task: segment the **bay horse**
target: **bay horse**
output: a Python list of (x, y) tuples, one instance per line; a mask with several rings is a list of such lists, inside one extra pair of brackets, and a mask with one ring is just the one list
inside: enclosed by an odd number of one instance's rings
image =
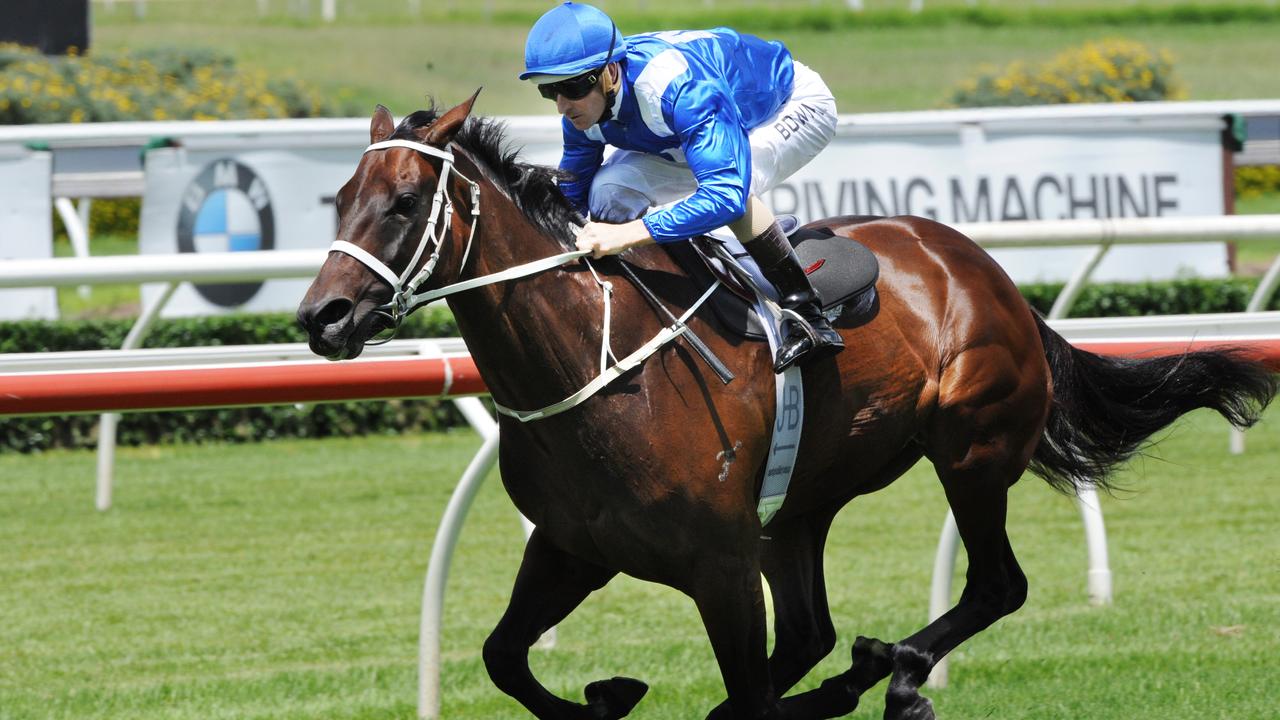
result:
[[(678, 338), (571, 410), (532, 423), (501, 416), (501, 480), (517, 508), (535, 524), (504, 615), (482, 648), (491, 681), (540, 719), (626, 717), (648, 687), (637, 679), (613, 678), (587, 684), (584, 704), (555, 696), (537, 681), (528, 665), (529, 646), (618, 573), (670, 586), (691, 597), (705, 625), (729, 697), (708, 718), (830, 718), (850, 713), (863, 692), (889, 676), (884, 717), (894, 720), (933, 718), (931, 703), (918, 693), (935, 663), (962, 642), (1023, 605), (1028, 587), (1005, 532), (1007, 491), (1028, 468), (1062, 491), (1108, 486), (1108, 471), (1142, 448), (1147, 437), (1194, 408), (1211, 407), (1239, 427), (1252, 424), (1277, 390), (1272, 374), (1235, 351), (1205, 351), (1141, 360), (1106, 358), (1076, 349), (1046, 325), (996, 263), (969, 238), (937, 222), (917, 217), (833, 218), (812, 224), (873, 250), (881, 265), (878, 315), (855, 329), (838, 321), (848, 349), (802, 368), (806, 417), (790, 492), (774, 519), (763, 528), (755, 507), (775, 415), (775, 383), (769, 346), (733, 337), (708, 308), (699, 308), (686, 322), (737, 376), (725, 385)], [(583, 222), (556, 188), (557, 170), (523, 164), (505, 145), (504, 126), (494, 119), (470, 118), (475, 96), (451, 109), (418, 111), (397, 124), (381, 105), (371, 119), (371, 146), (337, 196), (339, 251), (331, 252), (302, 301), (297, 315), (315, 353), (334, 359), (354, 357), (375, 334), (400, 320), (406, 308), (392, 313), (402, 282), (428, 289), (505, 270), (574, 250), (573, 229)], [(660, 332), (668, 323), (619, 270), (623, 261), (678, 315), (703, 293), (661, 248), (650, 246), (585, 266), (581, 261), (452, 294), (446, 300), (495, 403), (506, 408), (540, 408), (570, 395), (599, 375), (603, 281), (613, 285), (611, 346), (628, 353)], [(835, 647), (836, 635), (828, 609), (822, 558), (827, 532), (838, 510), (856, 496), (885, 488), (923, 457), (933, 463), (969, 558), (965, 589), (955, 607), (911, 636), (893, 643), (857, 637), (849, 669), (803, 694), (783, 696)], [(768, 655), (762, 573), (772, 590), (776, 646)]]

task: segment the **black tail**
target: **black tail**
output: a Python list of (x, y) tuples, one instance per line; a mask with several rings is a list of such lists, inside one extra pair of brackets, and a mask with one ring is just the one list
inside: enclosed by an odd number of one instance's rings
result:
[(1051, 329), (1037, 314), (1036, 319), (1053, 380), (1053, 401), (1046, 428), (1028, 467), (1060, 491), (1071, 492), (1090, 485), (1108, 490), (1110, 472), (1142, 448), (1149, 437), (1187, 412), (1199, 408), (1212, 408), (1237, 427), (1251, 427), (1277, 392), (1277, 379), (1264, 365), (1244, 357), (1239, 350), (1194, 351), (1178, 356), (1132, 359), (1099, 356), (1076, 348)]

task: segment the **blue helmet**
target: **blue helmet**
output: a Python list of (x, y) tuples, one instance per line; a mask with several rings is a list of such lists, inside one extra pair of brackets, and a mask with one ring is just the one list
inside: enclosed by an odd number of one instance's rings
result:
[(626, 53), (625, 41), (612, 20), (602, 11), (589, 5), (566, 2), (544, 14), (533, 26), (527, 38), (525, 52), (525, 71), (520, 76), (521, 80), (546, 76), (566, 77), (579, 75), (623, 58)]

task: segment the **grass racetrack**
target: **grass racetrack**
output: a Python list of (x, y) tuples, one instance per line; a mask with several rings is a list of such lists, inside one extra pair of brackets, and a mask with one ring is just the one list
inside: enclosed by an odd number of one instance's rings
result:
[[(485, 88), (475, 108), (482, 115), (554, 115), (554, 107), (516, 77), (522, 67), (526, 25), (460, 20), (442, 23), (423, 19), (373, 24), (346, 21), (331, 25), (260, 22), (243, 1), (223, 12), (221, 4), (209, 15), (177, 15), (194, 3), (158, 3), (147, 21), (134, 21), (124, 12), (96, 14), (92, 47), (101, 51), (155, 47), (213, 47), (236, 55), (241, 66), (302, 79), (351, 104), (354, 115), (367, 116), (379, 102), (400, 116), (425, 106), (428, 94), (447, 104), (460, 102), (481, 86)], [(1279, 51), (1276, 39), (1280, 24), (1234, 22), (1210, 25), (977, 27), (969, 24), (938, 27), (873, 27), (826, 32), (807, 30), (763, 31), (759, 35), (785, 42), (796, 57), (819, 72), (832, 89), (841, 113), (931, 109), (942, 107), (958, 84), (977, 75), (984, 65), (1002, 66), (1016, 59), (1036, 63), (1084, 43), (1120, 36), (1173, 52), (1176, 75), (1186, 84), (1189, 100), (1280, 97)], [(632, 34), (673, 27), (627, 27), (622, 30)]]
[[(416, 646), (422, 581), (433, 533), (453, 484), (479, 443), (469, 431), (448, 434), (231, 445), (151, 447), (119, 451), (115, 508), (106, 514), (93, 511), (94, 455), (79, 452), (0, 458), (0, 720), (413, 718), (416, 693)], [(1085, 598), (1085, 548), (1074, 504), (1028, 476), (1011, 491), (1009, 530), (1032, 587), (1028, 604), (953, 653), (950, 689), (929, 692), (941, 718), (1274, 719), (1280, 693), (1273, 682), (1280, 642), (1280, 438), (1276, 411), (1250, 435), (1246, 455), (1228, 456), (1224, 423), (1204, 412), (1183, 420), (1156, 449), (1162, 459), (1139, 459), (1123, 477), (1131, 492), (1104, 500), (1116, 604), (1092, 609)], [(624, 673), (653, 686), (633, 718), (700, 719), (724, 692), (693, 604), (673, 591), (619, 577), (562, 624), (557, 649), (532, 652), (534, 670), (553, 691), (577, 699), (588, 681)], [(803, 686), (844, 669), (855, 633), (897, 640), (924, 622), (933, 552), (945, 507), (932, 471), (922, 464), (889, 489), (852, 503), (837, 521), (825, 559), (839, 646)], [(477, 499), (455, 560), (445, 612), (444, 718), (525, 718), (522, 709), (491, 686), (480, 660), (481, 642), (502, 611), (522, 546), (516, 516), (494, 476)], [(884, 684), (871, 691), (853, 717), (879, 718)]]

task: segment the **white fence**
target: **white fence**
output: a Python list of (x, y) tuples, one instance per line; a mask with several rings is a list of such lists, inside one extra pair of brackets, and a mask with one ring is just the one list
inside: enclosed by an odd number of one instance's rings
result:
[[(1063, 318), (1107, 252), (1114, 246), (1145, 243), (1194, 242), (1209, 236), (1220, 240), (1280, 236), (1280, 215), (1253, 215), (1193, 218), (1135, 218), (1123, 219), (956, 224), (956, 229), (988, 248), (1067, 246), (1092, 246), (1096, 249), (1076, 271), (1054, 303), (1050, 318)], [(12, 260), (0, 265), (0, 288), (20, 288), (79, 285), (91, 283), (196, 282), (229, 282), (261, 279), (306, 277), (317, 271), (328, 251), (324, 250), (293, 250), (287, 251), (219, 253)], [(1250, 300), (1249, 311), (1261, 310), (1280, 284), (1280, 256), (1276, 257)]]
[[(54, 207), (66, 226), (78, 257), (89, 256), (90, 229), (87, 222), (89, 198), (141, 195), (145, 184), (140, 152), (158, 140), (168, 140), (188, 150), (236, 154), (263, 151), (286, 151), (317, 147), (351, 147), (354, 159), (367, 140), (368, 120), (363, 118), (338, 119), (137, 122), (12, 126), (0, 127), (0, 152), (25, 151), (31, 147), (45, 148), (53, 155), (52, 193)], [(1137, 132), (1144, 138), (1185, 129), (1219, 127), (1224, 116), (1235, 115), (1248, 119), (1280, 117), (1280, 100), (1237, 100), (1229, 101), (1086, 105), (851, 114), (841, 116), (836, 140), (857, 144), (857, 158), (869, 150), (868, 141), (917, 144), (923, 139), (960, 138), (961, 144), (971, 145), (984, 136), (1057, 134), (1081, 142), (1099, 142), (1102, 136)], [(533, 161), (552, 162), (558, 157), (559, 127), (555, 117), (504, 117), (513, 141), (525, 146)], [(846, 188), (823, 183), (828, 202)], [(860, 174), (875, 167), (870, 155), (860, 162)], [(920, 213), (909, 201), (895, 211)], [(1204, 166), (1199, 173), (1186, 172), (1188, 183), (1196, 174), (1209, 174)], [(1196, 214), (1187, 203), (1179, 212), (1189, 215)], [(1221, 188), (1205, 188), (1202, 195), (1211, 195)], [(881, 180), (876, 180), (878, 192), (886, 191)], [(1217, 213), (1218, 209), (1200, 209), (1201, 214)], [(1087, 127), (1088, 136), (1075, 132)], [(813, 188), (794, 188), (806, 193)]]
[[(0, 288), (16, 288), (111, 283), (166, 282), (164, 289), (146, 308), (126, 338), (123, 350), (140, 348), (149, 329), (180, 282), (227, 282), (314, 276), (327, 254), (326, 250), (282, 251), (13, 260), (0, 264)], [(1280, 215), (1195, 218), (1164, 218), (969, 224), (956, 227), (986, 247), (1005, 247), (1085, 244), (1097, 247), (1058, 296), (1049, 317), (1054, 321), (1065, 318), (1071, 305), (1106, 252), (1114, 245), (1159, 241), (1196, 241), (1206, 234), (1221, 238), (1235, 238), (1280, 235)], [(99, 508), (109, 508), (116, 419), (106, 414), (100, 433), (99, 458)], [(1280, 259), (1278, 255), (1249, 302), (1249, 311), (1262, 310), (1280, 282)]]

